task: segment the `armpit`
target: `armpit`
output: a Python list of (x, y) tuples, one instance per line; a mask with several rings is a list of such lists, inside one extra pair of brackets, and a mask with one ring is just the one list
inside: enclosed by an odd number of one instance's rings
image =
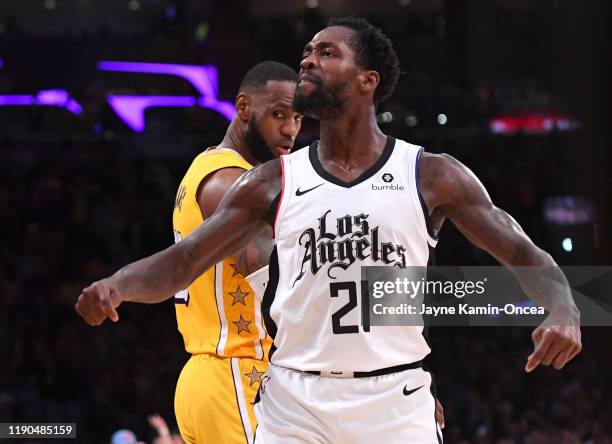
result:
[(271, 253), (274, 246), (274, 242), (272, 238), (272, 230), (270, 227), (266, 227), (266, 229), (252, 241), (241, 251), (235, 255), (237, 269), (244, 277), (254, 272), (267, 265), (268, 265)]

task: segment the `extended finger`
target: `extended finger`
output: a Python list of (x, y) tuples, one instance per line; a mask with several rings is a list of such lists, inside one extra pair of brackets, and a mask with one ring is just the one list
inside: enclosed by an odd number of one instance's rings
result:
[(101, 302), (101, 306), (103, 311), (113, 322), (118, 322), (119, 318), (118, 314), (115, 308), (114, 309), (109, 293), (109, 295), (102, 298)]
[(534, 337), (535, 348), (534, 352), (528, 357), (525, 369), (526, 372), (530, 372), (534, 369), (539, 365), (549, 349), (552, 344), (554, 335), (552, 334), (552, 330), (547, 328), (542, 333), (539, 342)]

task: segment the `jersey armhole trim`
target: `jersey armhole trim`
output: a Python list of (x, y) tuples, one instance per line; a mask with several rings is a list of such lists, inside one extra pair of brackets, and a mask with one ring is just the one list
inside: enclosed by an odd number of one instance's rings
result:
[[(279, 192), (273, 200), (270, 205), (268, 213), (268, 219), (274, 229), (276, 218), (278, 213), (280, 202), (281, 196), (281, 192)], [(274, 232), (273, 235), (274, 237)]]
[(425, 148), (420, 147), (415, 159), (415, 182), (417, 194), (421, 210), (423, 217), (424, 226), (428, 242), (430, 246), (435, 247), (439, 239), (439, 237), (433, 234), (431, 228), (431, 223), (427, 206), (421, 192), (420, 182), (419, 178), (420, 166), (420, 158)]

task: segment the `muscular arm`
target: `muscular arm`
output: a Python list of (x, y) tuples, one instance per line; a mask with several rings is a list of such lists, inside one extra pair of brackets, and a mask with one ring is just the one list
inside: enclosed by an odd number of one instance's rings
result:
[[(555, 340), (549, 333), (543, 345), (558, 353), (549, 360), (545, 349), (541, 361), (547, 366), (563, 350), (567, 351), (566, 359), (555, 360), (555, 367), (562, 366), (580, 351), (579, 312), (574, 303), (566, 278), (551, 256), (535, 245), (512, 216), (493, 204), (484, 186), (470, 170), (451, 156), (424, 153), (421, 157), (420, 166), (420, 185), (434, 225), (438, 230), (445, 218), (450, 219), (457, 228), (475, 245), (486, 251), (515, 273), (524, 291), (537, 304), (549, 310), (550, 314), (544, 324), (534, 331), (534, 343), (539, 344), (545, 331), (544, 326), (555, 326), (562, 336), (561, 342), (568, 341), (555, 348), (551, 346)], [(528, 371), (532, 369), (528, 361)]]
[(272, 160), (250, 171), (239, 178), (221, 200), (214, 214), (182, 241), (158, 253), (125, 266), (110, 277), (97, 282), (84, 289), (77, 302), (76, 309), (87, 322), (93, 325), (99, 325), (107, 316), (116, 321), (118, 317), (115, 309), (122, 301), (143, 300), (163, 300), (172, 294), (186, 287), (201, 274), (217, 262), (237, 252), (269, 226), (269, 206), (281, 189), (281, 172), (279, 160)]
[[(197, 200), (204, 220), (211, 216), (216, 210), (222, 198), (228, 190), (246, 171), (240, 168), (225, 168), (215, 172), (203, 180), (198, 189)], [(243, 248), (236, 252), (233, 256), (236, 261), (236, 268), (243, 276), (247, 276), (251, 273), (267, 265), (273, 247), (272, 232), (271, 227), (265, 227), (258, 235)]]

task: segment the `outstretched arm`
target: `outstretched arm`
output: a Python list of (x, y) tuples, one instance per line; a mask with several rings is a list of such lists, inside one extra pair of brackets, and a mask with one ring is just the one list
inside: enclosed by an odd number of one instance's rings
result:
[[(205, 220), (212, 216), (218, 207), (221, 200), (225, 194), (238, 179), (245, 173), (244, 169), (235, 167), (219, 169), (201, 181), (197, 194), (197, 200), (203, 219)], [(267, 227), (241, 250), (232, 255), (233, 258), (236, 262), (236, 268), (243, 276), (247, 276), (263, 267), (267, 265), (274, 245), (271, 227)], [(145, 300), (140, 300), (136, 302), (150, 302)]]
[[(515, 273), (526, 294), (537, 304), (551, 312), (542, 325), (535, 329), (532, 336), (535, 347), (534, 353), (528, 358), (526, 370), (531, 372), (538, 364), (553, 365), (559, 370), (581, 350), (580, 315), (574, 303), (566, 278), (550, 255), (535, 245), (511, 216), (493, 204), (484, 186), (470, 170), (451, 156), (423, 153), (420, 164), (420, 177), (423, 196), (435, 225), (439, 228), (444, 218), (449, 218), (472, 243), (486, 251)], [(521, 267), (537, 267), (546, 267), (546, 276), (540, 271)]]
[(150, 301), (163, 300), (170, 295), (185, 288), (201, 274), (217, 262), (243, 248), (270, 224), (268, 215), (270, 206), (273, 200), (280, 191), (281, 185), (281, 169), (279, 160), (272, 160), (244, 174), (230, 189), (220, 202), (216, 212), (186, 238), (174, 245), (160, 252), (125, 266), (110, 277), (101, 280), (84, 289), (78, 299), (75, 309), (90, 325), (100, 325), (107, 316), (114, 321), (119, 320), (115, 308), (123, 301), (145, 299)]

